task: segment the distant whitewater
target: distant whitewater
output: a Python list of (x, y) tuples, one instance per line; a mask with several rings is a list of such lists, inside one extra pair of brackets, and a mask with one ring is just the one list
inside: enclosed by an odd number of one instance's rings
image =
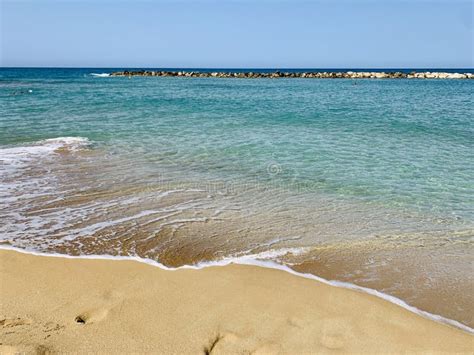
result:
[(365, 80), (354, 85), (353, 80), (221, 80), (217, 78), (147, 78), (96, 80), (108, 76), (107, 70), (1, 69), (0, 90), (0, 243), (5, 247), (75, 256), (96, 255), (148, 259), (170, 268), (251, 259), (303, 273), (373, 289), (398, 298), (412, 306), (473, 326), (472, 276), (474, 224), (473, 144), (474, 119), (471, 107), (473, 82), (468, 80)]

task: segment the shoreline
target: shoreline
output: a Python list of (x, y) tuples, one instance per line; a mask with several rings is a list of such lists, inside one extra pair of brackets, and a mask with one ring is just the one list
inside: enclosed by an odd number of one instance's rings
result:
[(159, 71), (141, 70), (131, 71), (126, 70), (122, 71), (116, 71), (111, 73), (91, 74), (97, 77), (132, 77), (136, 76), (155, 77), (183, 77), (206, 78), (227, 78), (258, 79), (267, 78), (271, 79), (286, 78), (342, 79), (474, 79), (474, 73), (426, 72), (418, 72), (414, 71), (409, 73), (397, 71), (389, 72), (352, 71), (330, 72), (286, 72), (282, 71), (266, 72), (251, 71), (247, 72), (215, 71), (211, 72), (189, 71)]
[(333, 287), (359, 292), (388, 302), (426, 319), (458, 329), (469, 334), (474, 335), (474, 329), (454, 319), (448, 318), (435, 313), (431, 313), (410, 305), (401, 299), (374, 289), (361, 286), (349, 282), (334, 280), (329, 280), (313, 274), (299, 272), (287, 266), (268, 260), (260, 260), (251, 255), (247, 255), (236, 257), (227, 257), (220, 260), (199, 263), (194, 265), (184, 265), (176, 267), (167, 266), (151, 259), (144, 258), (137, 256), (124, 256), (102, 255), (95, 254), (87, 255), (72, 255), (56, 253), (52, 253), (29, 250), (11, 246), (0, 245), (0, 253), (3, 251), (10, 251), (33, 256), (79, 260), (127, 261), (143, 264), (165, 271), (195, 270), (196, 271), (208, 268), (221, 267), (225, 267), (231, 265), (241, 265), (280, 271), (284, 272), (296, 277), (310, 280), (324, 284)]
[[(116, 263), (113, 257), (74, 257), (58, 255), (47, 256), (1, 247), (0, 252), (3, 302), (1, 313), (3, 351), (8, 350), (7, 346), (26, 351), (43, 348), (62, 352), (67, 351), (117, 349), (131, 344), (117, 334), (121, 323), (133, 328), (143, 344), (153, 346), (148, 350), (177, 351), (201, 351), (195, 346), (206, 347), (201, 336), (195, 338), (191, 335), (205, 329), (210, 334), (217, 333), (217, 351), (221, 346), (223, 352), (244, 349), (265, 352), (288, 352), (296, 346), (301, 351), (339, 349), (348, 352), (367, 350), (378, 351), (468, 351), (472, 349), (474, 338), (472, 334), (420, 315), (380, 297), (357, 290), (334, 286), (327, 281), (323, 282), (293, 275), (280, 269), (248, 264), (229, 264), (219, 267), (188, 267), (177, 269), (173, 272), (132, 259)], [(85, 329), (90, 329), (89, 336), (95, 337), (96, 332), (106, 332), (82, 349), (77, 340)], [(34, 323), (38, 329), (40, 323), (47, 328), (57, 329), (46, 332), (44, 340), (35, 336), (29, 340)], [(169, 311), (172, 307), (180, 313), (192, 314), (200, 326), (188, 328), (186, 317), (182, 318)], [(171, 327), (164, 340), (159, 333), (152, 336), (156, 323), (164, 331)], [(185, 341), (190, 348), (184, 349), (183, 337), (192, 337)], [(327, 335), (327, 329), (320, 324), (329, 326), (331, 335)], [(301, 335), (299, 331), (307, 332), (311, 338)], [(263, 335), (258, 328), (264, 323)], [(51, 322), (58, 326), (46, 327)], [(167, 314), (161, 325), (163, 313)], [(116, 308), (120, 302), (120, 313)], [(285, 336), (291, 333), (291, 340)], [(101, 338), (101, 345), (95, 342)]]

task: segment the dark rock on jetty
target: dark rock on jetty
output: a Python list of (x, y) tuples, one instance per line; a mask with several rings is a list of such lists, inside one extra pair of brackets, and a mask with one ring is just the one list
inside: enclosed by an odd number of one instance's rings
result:
[(354, 72), (350, 71), (346, 72), (282, 72), (278, 71), (269, 73), (270, 72), (198, 72), (192, 71), (188, 72), (184, 71), (154, 71), (143, 70), (139, 71), (122, 71), (110, 73), (110, 76), (117, 77), (147, 76), (170, 77), (190, 77), (205, 78), (209, 77), (214, 78), (326, 78), (345, 78), (349, 79), (370, 78), (388, 78), (392, 79), (396, 78), (435, 79), (474, 79), (474, 73), (457, 73), (435, 72), (413, 72), (409, 73), (399, 72)]

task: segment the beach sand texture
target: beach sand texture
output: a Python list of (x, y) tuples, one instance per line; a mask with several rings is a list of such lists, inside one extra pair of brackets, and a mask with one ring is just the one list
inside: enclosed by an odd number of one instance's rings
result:
[(71, 259), (30, 255), (14, 251), (0, 250), (0, 291), (1, 295), (0, 322), (0, 353), (64, 353), (68, 352), (123, 353), (224, 354), (230, 353), (251, 354), (285, 353), (290, 354), (313, 353), (393, 353), (412, 352), (435, 353), (472, 353), (474, 349), (474, 337), (463, 331), (419, 316), (385, 300), (360, 292), (336, 287), (292, 275), (284, 271), (244, 265), (217, 266), (198, 270), (183, 270), (169, 271), (133, 261)]

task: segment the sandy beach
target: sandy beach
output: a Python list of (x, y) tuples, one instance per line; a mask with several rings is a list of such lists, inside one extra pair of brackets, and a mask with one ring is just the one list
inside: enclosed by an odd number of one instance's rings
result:
[(473, 1), (195, 1), (106, 1), (0, 0), (0, 354), (177, 354), (283, 354), (294, 355), (319, 354), (465, 354), (474, 355), (474, 110)]
[(402, 352), (457, 353), (473, 353), (474, 337), (464, 331), (425, 318), (382, 299), (360, 292), (336, 287), (292, 275), (283, 271), (243, 265), (216, 266), (198, 270), (183, 270), (169, 271), (134, 261), (72, 259), (31, 255), (8, 250), (0, 250), (0, 281), (1, 304), (0, 315), (1, 353), (85, 353), (178, 353), (182, 354), (219, 353), (265, 354), (270, 353), (398, 353)]

